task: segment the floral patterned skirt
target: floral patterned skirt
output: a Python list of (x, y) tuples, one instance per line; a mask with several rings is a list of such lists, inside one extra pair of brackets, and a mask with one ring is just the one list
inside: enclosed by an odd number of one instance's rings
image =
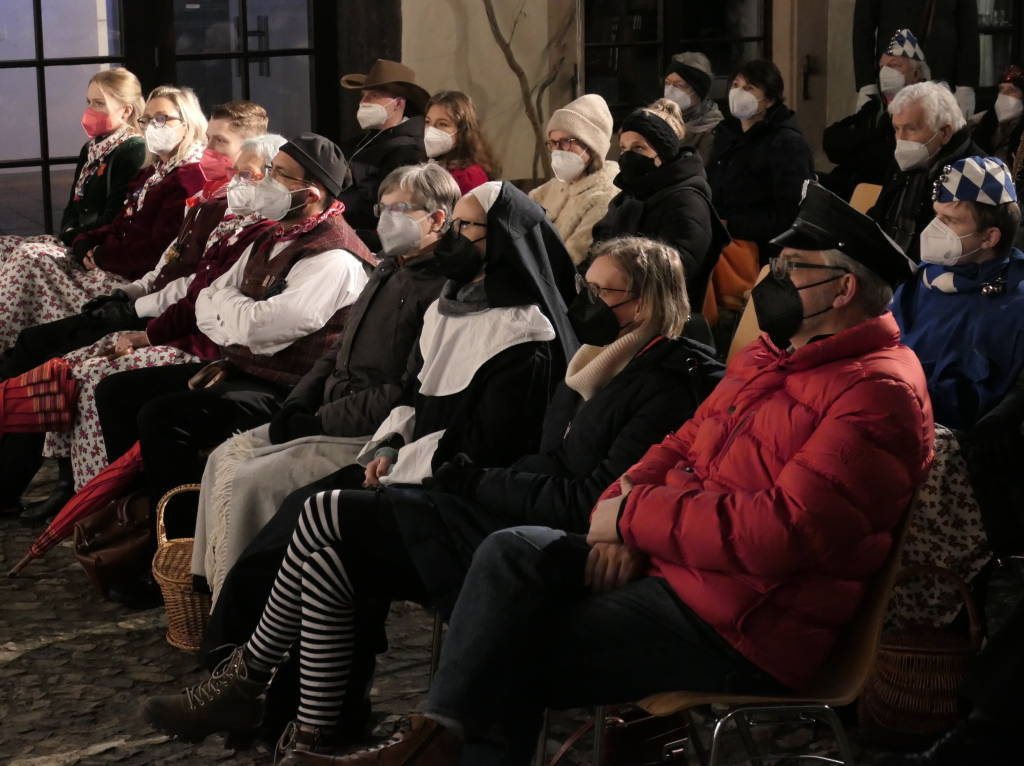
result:
[(99, 269), (84, 272), (67, 254), (67, 250), (55, 239), (49, 236), (25, 238), (6, 236), (0, 238), (0, 351), (11, 349), (22, 329), (64, 318), (78, 313), (85, 302), (125, 284), (125, 279)]
[(72, 432), (47, 432), (43, 455), (50, 457), (70, 457), (72, 461), (76, 492), (104, 468), (108, 465), (106, 449), (95, 403), (95, 390), (100, 381), (109, 375), (124, 371), (152, 367), (159, 367), (200, 361), (197, 356), (170, 346), (154, 346), (137, 349), (133, 353), (119, 357), (106, 357), (106, 353), (112, 350), (120, 333), (112, 333), (92, 345), (77, 350), (63, 357), (73, 365), (72, 375), (78, 382), (77, 405)]

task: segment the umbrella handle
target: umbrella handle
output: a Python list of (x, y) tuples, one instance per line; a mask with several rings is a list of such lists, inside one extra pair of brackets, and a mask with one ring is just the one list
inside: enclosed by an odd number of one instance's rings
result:
[(16, 578), (21, 571), (31, 562), (32, 558), (31, 554), (27, 554), (8, 574), (8, 578)]

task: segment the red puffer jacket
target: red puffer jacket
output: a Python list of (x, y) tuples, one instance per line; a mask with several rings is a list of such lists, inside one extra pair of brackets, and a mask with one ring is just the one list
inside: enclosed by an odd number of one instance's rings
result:
[[(636, 486), (626, 501), (618, 527), (626, 543), (650, 554), (650, 574), (666, 578), (680, 597), (745, 657), (789, 687), (799, 689), (811, 679), (860, 602), (867, 582), (880, 566), (892, 545), (891, 532), (931, 465), (934, 424), (924, 373), (913, 351), (899, 343), (899, 330), (890, 312), (790, 353), (777, 349), (764, 334), (733, 359), (725, 378), (682, 429), (651, 449), (628, 473)], [(617, 482), (604, 496), (622, 494)]]

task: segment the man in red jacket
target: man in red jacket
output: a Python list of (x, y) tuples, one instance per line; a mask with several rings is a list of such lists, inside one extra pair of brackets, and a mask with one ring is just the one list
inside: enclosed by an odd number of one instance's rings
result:
[[(438, 673), (432, 682), (427, 709), (385, 749), (336, 759), (334, 764), (456, 765), (462, 742), (501, 727), (508, 748), (526, 753), (534, 741), (542, 707), (565, 708), (632, 700), (669, 690), (769, 693), (801, 688), (814, 676), (891, 548), (892, 532), (930, 466), (934, 426), (924, 373), (913, 352), (899, 343), (899, 331), (887, 307), (894, 286), (914, 274), (914, 266), (874, 222), (811, 182), (792, 228), (774, 240), (783, 250), (752, 295), (763, 335), (734, 358), (725, 378), (684, 427), (654, 447), (596, 504), (587, 540), (550, 529), (523, 527), (492, 534), (478, 550), (453, 614)], [(295, 753), (291, 763), (321, 763), (317, 756)]]

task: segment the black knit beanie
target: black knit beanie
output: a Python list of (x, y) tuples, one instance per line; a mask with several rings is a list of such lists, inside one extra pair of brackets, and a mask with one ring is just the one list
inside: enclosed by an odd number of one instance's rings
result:
[(676, 133), (670, 125), (663, 119), (642, 109), (637, 109), (624, 119), (621, 128), (621, 132), (633, 131), (644, 137), (664, 163), (674, 159), (680, 152), (680, 142)]

